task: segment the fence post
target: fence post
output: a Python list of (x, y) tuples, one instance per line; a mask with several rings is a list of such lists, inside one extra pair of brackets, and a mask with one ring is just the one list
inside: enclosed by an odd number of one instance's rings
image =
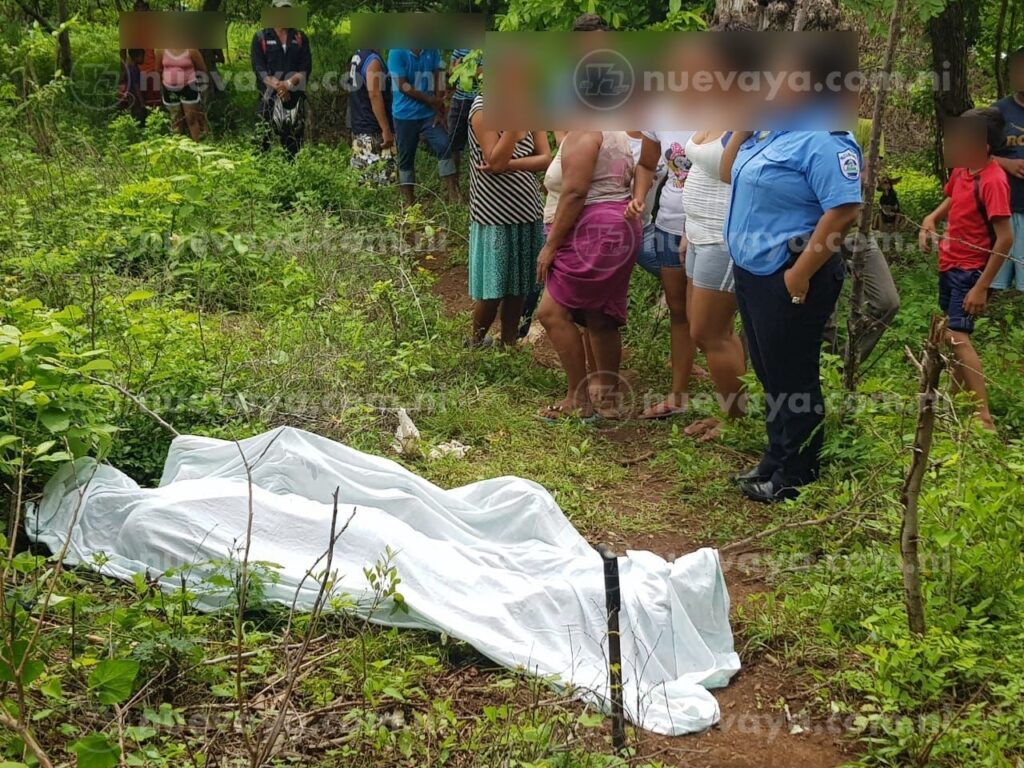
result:
[(612, 740), (614, 749), (620, 753), (624, 753), (626, 748), (624, 708), (623, 703), (621, 647), (619, 616), (621, 608), (621, 596), (619, 576), (618, 559), (612, 550), (604, 544), (596, 547), (603, 560), (609, 654), (609, 691), (611, 702), (612, 730)]
[(921, 361), (919, 386), (918, 415), (911, 464), (903, 485), (901, 497), (903, 512), (900, 536), (904, 590), (904, 599), (909, 628), (912, 634), (923, 635), (926, 629), (923, 599), (920, 578), (918, 500), (924, 475), (927, 469), (934, 428), (938, 383), (943, 366), (942, 351), (946, 328), (946, 317), (933, 316), (928, 339)]

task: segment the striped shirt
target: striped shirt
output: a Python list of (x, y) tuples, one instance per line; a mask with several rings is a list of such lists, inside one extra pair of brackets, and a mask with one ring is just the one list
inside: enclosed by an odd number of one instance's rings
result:
[[(484, 164), (484, 156), (473, 127), (473, 115), (483, 108), (483, 96), (476, 96), (469, 114), (470, 176), (470, 217), (473, 222), (486, 225), (500, 225), (528, 223), (541, 220), (543, 207), (537, 176), (530, 171), (507, 171), (499, 173), (492, 173), (479, 170), (478, 166)], [(534, 154), (535, 148), (532, 134), (528, 133), (515, 146), (512, 158), (524, 158)]]
[[(473, 99), (478, 95), (478, 91), (474, 90), (466, 90), (456, 87), (453, 94), (453, 99)], [(469, 55), (472, 49), (464, 48), (459, 48), (452, 51), (451, 60), (453, 64)]]

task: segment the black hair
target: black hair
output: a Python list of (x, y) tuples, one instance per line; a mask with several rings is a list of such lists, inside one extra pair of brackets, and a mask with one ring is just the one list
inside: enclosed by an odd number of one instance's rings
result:
[(145, 50), (140, 48), (132, 48), (128, 50), (129, 58), (134, 61), (144, 59), (145, 55)]
[(608, 24), (600, 15), (593, 13), (586, 13), (577, 17), (572, 24), (572, 32), (607, 31), (611, 30)]
[(1006, 122), (1001, 112), (995, 107), (969, 109), (964, 112), (961, 117), (985, 120), (986, 140), (991, 153), (999, 152), (1005, 145), (1005, 132)]

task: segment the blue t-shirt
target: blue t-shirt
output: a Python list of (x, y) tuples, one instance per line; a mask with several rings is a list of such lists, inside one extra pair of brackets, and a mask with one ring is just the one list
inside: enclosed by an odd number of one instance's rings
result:
[(725, 238), (734, 261), (739, 267), (758, 275), (773, 274), (790, 261), (789, 244), (791, 239), (812, 234), (824, 211), (847, 204), (862, 202), (861, 177), (862, 158), (859, 147), (849, 132), (802, 131), (762, 131), (749, 138), (741, 147), (732, 170), (731, 200), (724, 230)]
[[(1006, 122), (1005, 135), (1007, 140), (1005, 148), (996, 154), (1005, 157), (1019, 159), (1024, 159), (1024, 107), (1011, 95), (1000, 100), (994, 105), (1002, 114)], [(1024, 180), (1008, 174), (1010, 186), (1010, 200), (1012, 213), (1024, 213)]]
[(401, 92), (398, 86), (398, 78), (403, 77), (418, 91), (430, 95), (435, 94), (435, 76), (438, 71), (443, 69), (439, 49), (420, 49), (418, 56), (410, 49), (393, 49), (388, 53), (387, 68), (394, 81), (393, 96), (393, 115), (395, 119), (410, 120), (425, 119), (434, 115), (434, 110), (428, 105), (418, 101)]

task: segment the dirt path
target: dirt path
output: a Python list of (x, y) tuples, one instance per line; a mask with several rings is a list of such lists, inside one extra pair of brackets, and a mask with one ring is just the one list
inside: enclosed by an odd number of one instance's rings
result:
[[(841, 735), (825, 721), (809, 718), (801, 692), (813, 687), (811, 681), (781, 667), (778, 661), (764, 654), (742, 658), (743, 668), (725, 689), (714, 692), (723, 712), (720, 724), (706, 732), (677, 739), (642, 732), (637, 756), (687, 768), (835, 768), (848, 760)], [(624, 516), (647, 514), (653, 506), (669, 514), (671, 533), (631, 534), (608, 530), (600, 533), (601, 541), (622, 552), (628, 549), (645, 549), (670, 559), (714, 543), (700, 538), (700, 521), (695, 508), (690, 506), (676, 479), (664, 470), (653, 469), (646, 460), (631, 466), (628, 492), (614, 495), (616, 506)], [(433, 290), (443, 299), (447, 311), (453, 315), (470, 310), (471, 303), (466, 293), (467, 273), (465, 266), (448, 266), (441, 261), (423, 264), (438, 276)], [(725, 562), (723, 566), (735, 617), (736, 607), (755, 594), (769, 592), (771, 587), (754, 574)], [(627, 421), (612, 429), (601, 429), (601, 439), (629, 446), (650, 442), (649, 432), (641, 436), (636, 423)], [(558, 364), (552, 350), (542, 341), (534, 353), (540, 364)], [(738, 514), (758, 514), (759, 508), (737, 499)], [(734, 620), (738, 648), (742, 648), (742, 628)]]

